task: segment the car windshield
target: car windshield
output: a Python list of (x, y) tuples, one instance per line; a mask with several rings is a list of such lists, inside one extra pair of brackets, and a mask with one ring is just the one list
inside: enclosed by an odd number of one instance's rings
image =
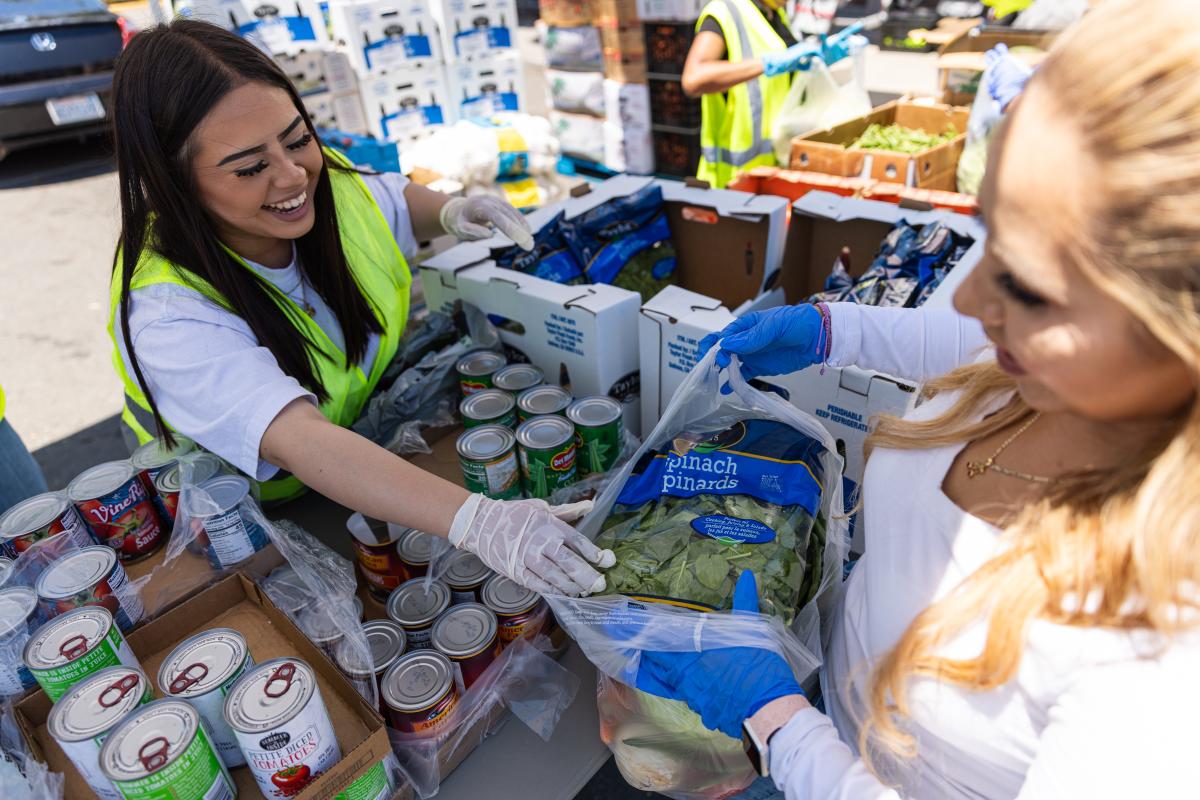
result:
[(105, 12), (107, 8), (104, 0), (0, 0), (0, 25), (24, 19), (66, 16), (84, 13)]

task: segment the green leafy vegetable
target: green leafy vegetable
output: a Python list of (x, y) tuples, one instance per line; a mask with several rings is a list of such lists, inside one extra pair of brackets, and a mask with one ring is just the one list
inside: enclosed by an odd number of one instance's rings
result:
[(854, 149), (871, 150), (883, 150), (911, 155), (923, 152), (955, 139), (960, 133), (952, 124), (942, 134), (932, 134), (920, 129), (914, 129), (895, 124), (885, 126), (877, 123), (871, 125), (849, 146)]

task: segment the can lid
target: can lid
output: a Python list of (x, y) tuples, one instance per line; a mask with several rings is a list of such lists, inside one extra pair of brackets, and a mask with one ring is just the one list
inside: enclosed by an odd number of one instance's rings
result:
[(373, 546), (385, 546), (402, 539), (411, 529), (403, 526), (392, 524), (363, 515), (365, 525), (361, 526), (347, 527), (353, 538), (364, 545)]
[(489, 374), (506, 365), (507, 359), (502, 355), (494, 351), (486, 350), (481, 350), (466, 354), (456, 362), (456, 371), (461, 374), (469, 376), (480, 376)]
[(512, 431), (501, 425), (486, 425), (469, 429), (458, 437), (456, 448), (460, 457), (473, 461), (486, 460), (502, 455), (513, 447), (516, 439)]
[(389, 597), (387, 605), (388, 617), (404, 627), (424, 627), (432, 623), (450, 604), (450, 592), (448, 586), (440, 580), (429, 581), (428, 593), (426, 589), (427, 577), (418, 577), (405, 582), (395, 589)]
[(284, 565), (273, 570), (263, 582), (262, 587), (274, 604), (290, 616), (295, 614), (310, 603), (311, 597), (306, 585), (290, 565)]
[(0, 516), (0, 541), (24, 534), (47, 525), (66, 509), (71, 503), (70, 499), (61, 493), (43, 493), (29, 498), (15, 505)]
[(475, 393), (465, 398), (460, 402), (459, 409), (461, 416), (468, 419), (487, 420), (498, 418), (512, 411), (515, 406), (515, 400), (512, 395), (499, 389), (486, 389)]
[[(19, 628), (24, 628), (28, 623), (37, 606), (37, 596), (33, 589), (26, 586), (14, 586), (0, 589), (0, 638)], [(8, 562), (10, 570), (12, 562)], [(4, 576), (0, 576), (1, 583)]]
[(496, 638), (498, 631), (496, 614), (483, 605), (476, 603), (466, 603), (453, 607), (436, 622), (432, 631), (432, 644), (439, 651), (452, 658), (466, 658), (485, 650)]
[(417, 712), (428, 708), (454, 688), (453, 666), (446, 656), (439, 652), (428, 650), (419, 650), (401, 657), (385, 674), (381, 682), (381, 691), (384, 703), (389, 707), (399, 712)]
[(522, 586), (502, 575), (497, 575), (487, 581), (482, 590), (481, 595), (482, 602), (490, 609), (498, 614), (516, 614), (527, 610), (535, 606), (541, 599), (537, 593)]
[(248, 654), (246, 639), (237, 631), (227, 628), (215, 628), (201, 632), (181, 642), (167, 657), (160, 666), (157, 677), (158, 686), (164, 695), (178, 697), (193, 697), (205, 694), (221, 686), (245, 664)]
[(111, 573), (117, 560), (115, 551), (109, 547), (97, 545), (79, 549), (62, 556), (49, 565), (36, 582), (36, 590), (39, 597), (49, 600), (66, 598), (83, 591)]
[(597, 427), (609, 424), (621, 417), (622, 413), (622, 405), (616, 400), (606, 396), (589, 396), (575, 401), (567, 410), (567, 418), (578, 426), (587, 427)]
[(572, 397), (568, 392), (560, 387), (552, 385), (539, 385), (523, 391), (517, 398), (518, 407), (528, 415), (555, 414), (563, 411), (572, 403)]
[(166, 465), (183, 455), (195, 449), (195, 442), (187, 437), (175, 435), (175, 447), (168, 448), (162, 440), (157, 437), (136, 448), (130, 458), (131, 464), (137, 469), (150, 469)]
[(148, 679), (140, 669), (123, 665), (109, 667), (92, 674), (73, 686), (51, 708), (46, 724), (51, 735), (58, 741), (76, 742), (94, 738), (108, 731), (140, 704), (150, 687)]
[(531, 364), (511, 364), (497, 371), (493, 377), (493, 384), (498, 388), (510, 392), (520, 392), (526, 389), (542, 384), (544, 380), (544, 374), (541, 369)]
[(316, 691), (316, 675), (305, 662), (297, 658), (283, 657), (264, 662), (247, 671), (233, 686), (225, 700), (224, 717), (234, 730), (245, 733), (256, 733), (268, 730), (288, 722), (303, 710)]
[(518, 443), (527, 449), (542, 450), (556, 448), (574, 439), (574, 425), (566, 418), (555, 415), (530, 417), (518, 427), (516, 435)]
[(441, 579), (452, 589), (472, 588), (481, 584), (491, 575), (490, 569), (475, 555), (467, 551), (457, 551), (448, 558)]
[(157, 772), (177, 759), (191, 744), (199, 727), (199, 715), (195, 708), (186, 702), (172, 699), (164, 699), (152, 702), (130, 714), (107, 738), (101, 748), (98, 760), (102, 773), (112, 781), (132, 781)]
[[(344, 634), (344, 614), (338, 613), (332, 603), (323, 599), (322, 602), (306, 607), (299, 616), (298, 624), (302, 631), (315, 643), (324, 643), (337, 640)], [(358, 597), (352, 597), (356, 624), (362, 618), (362, 602)], [(339, 603), (337, 608), (344, 609), (344, 603)]]
[(370, 659), (370, 667), (363, 662), (365, 654), (355, 647), (355, 642), (349, 637), (344, 638), (338, 645), (336, 659), (338, 666), (347, 674), (362, 677), (367, 677), (382, 673), (404, 654), (406, 646), (406, 637), (402, 627), (390, 620), (373, 620), (362, 625), (362, 631), (365, 637)]
[[(191, 466), (191, 479), (193, 484), (200, 484), (218, 475), (222, 470), (222, 461), (213, 454), (200, 452), (190, 455), (185, 459)], [(167, 492), (177, 492), (182, 488), (183, 472), (183, 463), (176, 463), (159, 473), (155, 480), (156, 489)]]
[(403, 561), (412, 564), (426, 564), (431, 560), (433, 548), (437, 537), (415, 529), (410, 529), (400, 540), (397, 546), (398, 554)]
[(11, 559), (0, 557), (0, 586), (4, 585), (12, 574), (15, 567), (15, 563)]
[(92, 467), (79, 474), (68, 484), (67, 493), (70, 499), (77, 502), (96, 498), (111, 493), (119, 488), (137, 473), (130, 461), (110, 461)]
[(24, 662), (31, 669), (43, 669), (55, 667), (74, 661), (92, 650), (98, 642), (108, 635), (113, 626), (113, 618), (107, 609), (100, 606), (85, 606), (65, 612), (45, 623), (32, 634), (24, 649)]
[(222, 475), (200, 483), (198, 488), (206, 492), (223, 512), (233, 509), (250, 493), (249, 481), (243, 477), (232, 475)]

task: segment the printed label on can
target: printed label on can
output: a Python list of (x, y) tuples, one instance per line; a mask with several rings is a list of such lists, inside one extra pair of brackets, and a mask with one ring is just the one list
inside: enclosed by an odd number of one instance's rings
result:
[(140, 669), (140, 664), (115, 623), (107, 635), (95, 645), (93, 649), (82, 656), (62, 665), (48, 668), (31, 670), (35, 678), (52, 702), (56, 702), (73, 686), (84, 678), (107, 667), (123, 665)]
[(192, 742), (176, 759), (152, 774), (135, 780), (115, 782), (126, 800), (173, 800), (177, 798), (196, 798), (200, 800), (235, 800), (236, 795), (231, 780), (219, 759), (202, 725), (197, 728)]
[(432, 649), (432, 623), (428, 626), (420, 629), (404, 628), (405, 632), (407, 650), (424, 649)]
[(469, 491), (481, 493), (493, 499), (503, 500), (519, 498), (521, 493), (517, 458), (515, 453), (511, 450), (491, 461), (477, 461), (460, 459), (466, 487)]
[(240, 743), (242, 751), (260, 789), (266, 798), (283, 798), (295, 795), (311, 782), (336, 764), (341, 758), (339, 747), (319, 690), (315, 688), (306, 708), (286, 724), (272, 730), (256, 733), (234, 731)]
[(204, 519), (202, 524), (209, 541), (210, 560), (219, 568), (235, 565), (251, 557), (257, 551), (239, 509), (235, 508), (228, 512)]
[(574, 484), (577, 478), (575, 441), (573, 437), (560, 447), (547, 450), (533, 450), (520, 447), (520, 459), (526, 496), (532, 498), (548, 498), (556, 490)]
[(140, 476), (135, 475), (113, 492), (99, 497), (75, 502), (76, 506), (97, 540), (115, 550), (121, 560), (131, 560), (150, 553), (158, 547), (162, 540), (158, 516)]
[(478, 598), (477, 593), (474, 589), (458, 590), (451, 588), (450, 594), (451, 596), (451, 605), (467, 603), (478, 603)]
[(514, 409), (498, 417), (489, 419), (478, 419), (465, 416), (461, 419), (464, 429), (468, 429), (485, 425), (499, 425), (510, 428), (515, 428), (517, 423), (517, 415), (514, 407)]
[(100, 770), (98, 760), (99, 749), (105, 737), (98, 737), (75, 742), (58, 741), (58, 745), (74, 765), (85, 782), (101, 800), (123, 800), (123, 796), (113, 784)]
[(493, 388), (492, 375), (474, 376), (464, 376), (460, 374), (460, 384), (462, 395), (466, 397), (483, 390)]
[(247, 654), (247, 659), (242, 668), (238, 669), (220, 686), (202, 695), (181, 698), (195, 707), (207, 725), (212, 737), (212, 743), (223, 763), (230, 769), (240, 766), (246, 763), (236, 736), (224, 718), (224, 708), (225, 698), (230, 688), (253, 663)]
[(385, 800), (390, 795), (392, 788), (384, 762), (382, 761), (374, 766), (334, 797), (334, 800)]
[(620, 417), (607, 425), (596, 427), (576, 426), (576, 442), (578, 449), (580, 471), (583, 475), (604, 473), (612, 468), (620, 454), (622, 425)]
[(392, 710), (391, 714), (392, 720), (398, 730), (407, 733), (417, 734), (435, 729), (446, 723), (450, 718), (451, 713), (457, 705), (459, 698), (457, 688), (452, 688), (443, 698), (427, 711), (406, 714)]
[(357, 560), (367, 581), (369, 590), (375, 596), (385, 601), (390, 592), (399, 586), (407, 576), (405, 566), (397, 551), (395, 542), (377, 546), (365, 544), (355, 539), (353, 543)]

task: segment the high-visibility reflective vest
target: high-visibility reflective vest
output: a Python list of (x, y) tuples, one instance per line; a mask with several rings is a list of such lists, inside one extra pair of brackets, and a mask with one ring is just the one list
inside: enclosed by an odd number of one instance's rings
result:
[[(395, 353), (407, 320), (411, 274), (384, 217), (362, 178), (357, 173), (328, 168), (344, 252), (352, 274), (384, 330), (370, 375), (347, 361), (345, 353), (337, 348), (321, 328), (293, 300), (268, 282), (267, 286), (285, 319), (319, 346), (316, 376), (330, 397), (319, 409), (333, 423), (345, 427), (353, 424)], [(113, 343), (113, 365), (125, 388), (125, 401), (122, 419), (142, 443), (154, 437), (155, 425), (147, 400), (135, 378), (127, 372), (117, 344), (115, 322), (119, 311), (122, 263), (119, 255), (110, 287), (110, 316), (108, 330)], [(131, 291), (159, 283), (172, 283), (196, 289), (232, 313), (231, 305), (209, 284), (193, 274), (185, 281), (186, 270), (147, 249), (140, 255), (131, 284)], [(295, 476), (281, 475), (260, 485), (263, 501), (277, 502), (300, 495), (305, 488)], [(326, 150), (327, 161), (349, 167), (342, 155)], [(231, 257), (251, 271), (245, 261), (226, 248)]]
[(2, 386), (0, 386), (0, 421), (3, 420), (6, 407), (6, 402), (4, 392)]
[[(724, 93), (705, 94), (702, 98), (701, 155), (697, 177), (708, 182), (714, 188), (724, 188), (736, 174), (755, 166), (772, 166), (776, 164), (771, 136), (773, 125), (791, 86), (791, 75), (784, 74), (773, 77), (761, 76), (733, 87)], [(734, 63), (786, 48), (786, 44), (751, 0), (712, 0), (704, 8), (696, 27), (697, 32), (705, 18), (711, 16), (720, 24), (725, 38), (727, 61)]]

